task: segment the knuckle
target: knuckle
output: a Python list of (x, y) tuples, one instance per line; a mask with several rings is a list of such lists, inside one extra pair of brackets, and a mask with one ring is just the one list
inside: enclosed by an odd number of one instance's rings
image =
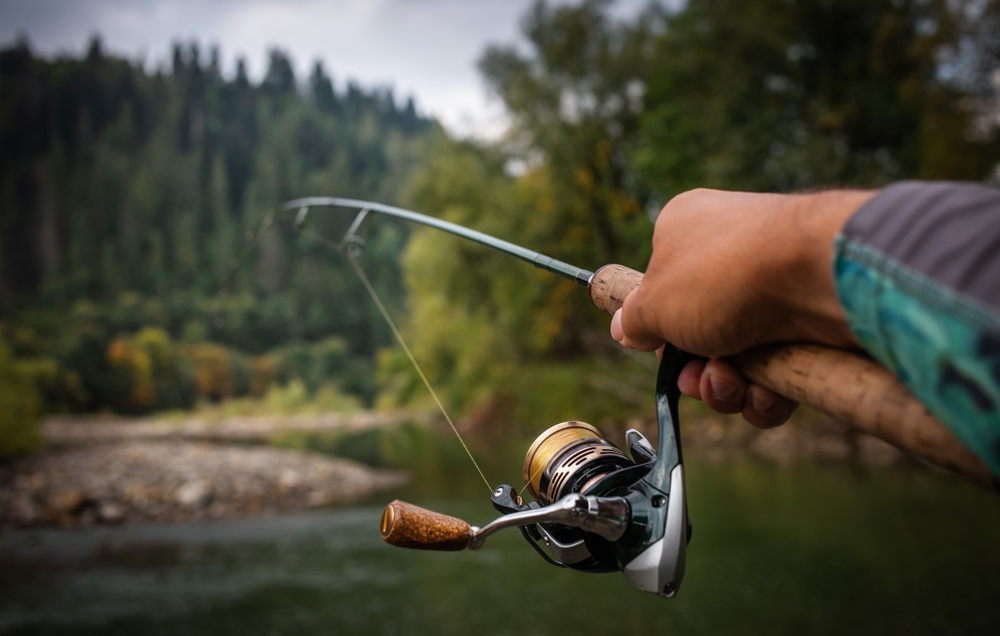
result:
[(685, 213), (691, 212), (701, 205), (706, 199), (715, 195), (720, 191), (704, 188), (697, 188), (676, 194), (664, 205), (654, 224), (654, 241), (668, 231), (668, 226), (682, 218)]
[(692, 204), (714, 194), (719, 191), (706, 188), (696, 188), (679, 193), (675, 196), (666, 204), (665, 209), (670, 206), (681, 207)]
[(791, 413), (788, 407), (781, 405), (777, 408), (771, 410), (766, 413), (762, 413), (749, 404), (742, 411), (742, 416), (747, 422), (756, 427), (762, 429), (770, 429), (783, 425), (789, 418)]

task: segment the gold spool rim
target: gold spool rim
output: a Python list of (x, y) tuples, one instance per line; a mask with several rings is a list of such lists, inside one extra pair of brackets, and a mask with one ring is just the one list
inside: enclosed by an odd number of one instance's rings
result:
[(573, 428), (580, 428), (592, 433), (594, 437), (601, 438), (601, 432), (593, 426), (585, 422), (579, 421), (567, 421), (555, 425), (544, 431), (538, 435), (530, 447), (525, 457), (522, 473), (524, 482), (528, 483), (532, 476), (530, 468), (535, 455), (542, 443), (556, 433), (563, 430)]

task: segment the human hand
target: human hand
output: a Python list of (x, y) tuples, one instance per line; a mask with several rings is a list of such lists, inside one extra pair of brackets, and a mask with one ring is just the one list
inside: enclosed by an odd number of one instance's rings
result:
[(641, 350), (655, 350), (666, 342), (709, 359), (688, 364), (677, 383), (684, 394), (703, 400), (710, 408), (725, 413), (741, 412), (750, 423), (763, 427), (777, 426), (787, 420), (797, 404), (749, 381), (723, 358), (764, 343), (806, 341), (846, 348), (857, 347), (838, 303), (831, 270), (833, 241), (843, 224), (874, 193), (861, 191), (834, 191), (812, 194), (784, 195), (695, 190), (677, 196), (664, 207), (655, 225), (652, 257), (640, 287), (630, 294), (612, 320), (612, 336), (624, 346)]

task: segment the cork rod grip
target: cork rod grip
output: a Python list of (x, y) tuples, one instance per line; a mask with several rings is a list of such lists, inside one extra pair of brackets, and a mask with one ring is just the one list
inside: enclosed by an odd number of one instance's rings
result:
[(614, 315), (617, 310), (621, 308), (628, 293), (637, 288), (643, 279), (642, 273), (624, 266), (616, 264), (610, 264), (602, 267), (596, 271), (589, 287), (591, 299), (595, 306), (609, 315)]
[(728, 359), (753, 382), (796, 401), (806, 404), (850, 425), (857, 430), (883, 440), (923, 460), (962, 476), (986, 489), (997, 490), (997, 484), (986, 466), (944, 426), (898, 381), (891, 371), (875, 361), (861, 354), (813, 344), (763, 345)]
[(468, 547), (472, 537), (471, 525), (462, 520), (425, 509), (396, 499), (386, 507), (381, 519), (381, 535), (385, 542), (398, 547), (442, 551), (459, 551)]
[[(731, 362), (754, 383), (833, 416), (861, 432), (872, 435), (930, 463), (953, 472), (988, 489), (999, 490), (989, 470), (902, 385), (889, 370), (871, 359), (859, 354), (814, 344), (779, 344), (759, 347), (730, 358)], [(620, 265), (607, 265), (596, 272), (590, 287), (592, 302), (611, 316), (621, 307), (626, 296), (641, 283), (643, 274)]]

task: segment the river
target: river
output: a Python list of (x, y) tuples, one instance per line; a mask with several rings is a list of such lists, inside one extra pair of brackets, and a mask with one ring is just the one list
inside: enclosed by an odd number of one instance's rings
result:
[[(694, 527), (686, 578), (677, 598), (664, 600), (636, 591), (619, 574), (587, 575), (554, 568), (542, 562), (515, 532), (495, 536), (481, 552), (425, 553), (391, 548), (380, 541), (377, 524), (384, 503), (397, 496), (481, 524), (493, 517), (485, 485), (452, 454), (451, 460), (417, 466), (415, 484), (360, 505), (285, 516), (215, 522), (62, 530), (24, 530), (0, 532), (0, 634), (456, 634), (529, 636), (535, 634), (1000, 634), (1000, 499), (948, 477), (919, 470), (874, 471), (843, 465), (778, 466), (751, 459), (688, 457), (689, 505)], [(499, 454), (516, 469), (520, 460), (511, 451)]]

